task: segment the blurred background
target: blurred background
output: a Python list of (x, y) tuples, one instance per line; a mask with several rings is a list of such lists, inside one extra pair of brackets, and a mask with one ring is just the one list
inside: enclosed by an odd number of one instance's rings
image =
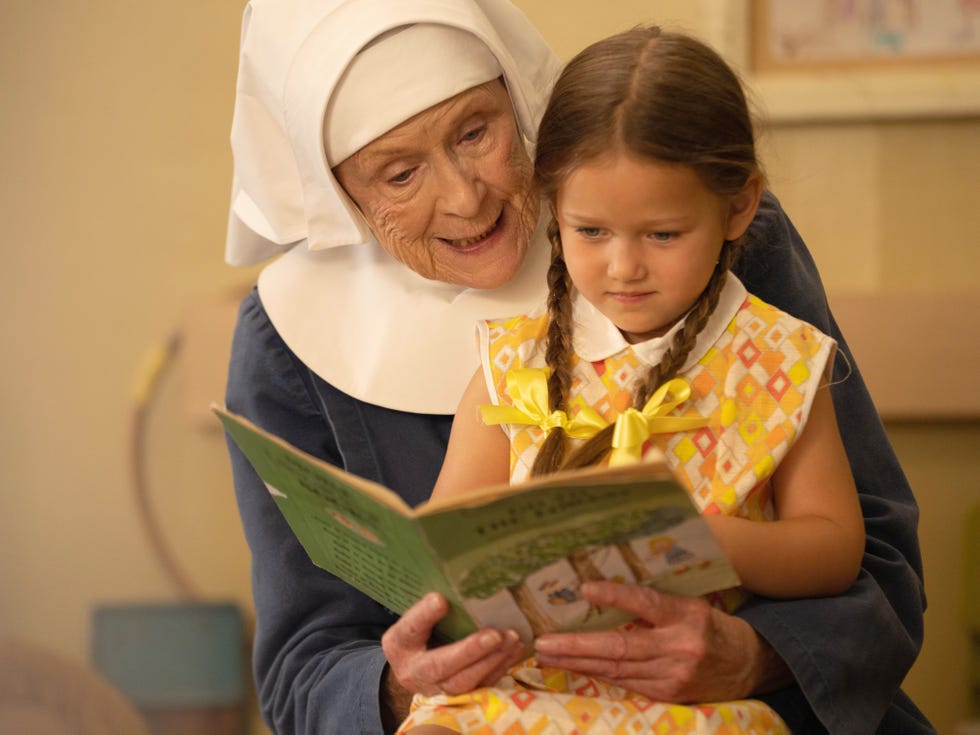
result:
[[(188, 694), (193, 675), (174, 669), (183, 686), (144, 678), (125, 696), (140, 709), (204, 710), (212, 733), (228, 708), (252, 712), (227, 731), (266, 733), (253, 713), (249, 685), (239, 676), (252, 623), (248, 554), (238, 522), (222, 433), (206, 408), (221, 395), (235, 305), (258, 273), (226, 267), (222, 256), (232, 168), (228, 143), (243, 0), (174, 0), (166, 4), (119, 0), (0, 0), (0, 204), (4, 266), (0, 270), (0, 636), (46, 653), (80, 672), (98, 671), (110, 678), (129, 673), (184, 644), (207, 657), (217, 677)], [(761, 144), (770, 182), (808, 244), (921, 507), (920, 533), (929, 601), (924, 651), (906, 681), (907, 691), (943, 734), (979, 713), (970, 677), (978, 674), (977, 570), (969, 561), (968, 513), (980, 504), (980, 390), (972, 374), (980, 331), (980, 102), (975, 82), (979, 57), (955, 60), (953, 66), (914, 60), (887, 71), (890, 80), (862, 88), (886, 100), (870, 108), (849, 83), (866, 72), (848, 67), (750, 73), (745, 0), (620, 0), (616, 2), (517, 0), (563, 59), (602, 36), (646, 20), (681, 28), (711, 39), (745, 70), (767, 123)], [(155, 686), (166, 689), (157, 701), (139, 698)]]

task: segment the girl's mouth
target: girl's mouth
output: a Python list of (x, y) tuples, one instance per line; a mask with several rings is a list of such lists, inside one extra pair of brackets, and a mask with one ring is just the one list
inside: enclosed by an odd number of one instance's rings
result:
[(624, 291), (620, 292), (610, 292), (610, 295), (616, 298), (624, 299), (626, 300), (642, 298), (648, 296), (651, 292), (627, 292)]

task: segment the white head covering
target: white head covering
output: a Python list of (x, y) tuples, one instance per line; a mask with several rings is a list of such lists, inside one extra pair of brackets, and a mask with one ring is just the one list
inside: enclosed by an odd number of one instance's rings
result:
[[(389, 31), (376, 39), (358, 53), (348, 66), (334, 90), (324, 115), (324, 148), (328, 165), (335, 166), (366, 145), (414, 115), (467, 90), (498, 78), (504, 73), (490, 50), (470, 32), (443, 25), (421, 23)], [(413, 79), (413, 83), (392, 84), (383, 94), (377, 94), (378, 79)]]
[[(325, 111), (379, 74), (370, 57), (406, 26), (425, 24), (421, 31), (445, 38), (478, 38), (496, 65), (490, 73), (487, 56), (469, 42), (460, 43), (465, 67), (475, 69), (473, 77), (445, 74), (449, 87), (419, 83), (421, 107), (364, 122), (363, 140), (356, 135), (357, 124), (335, 127), (329, 118), (326, 148), (334, 162), (435, 103), (502, 73), (523, 135), (530, 145), (560, 63), (525, 16), (507, 0), (251, 0), (244, 14), (238, 83), (231, 137), (235, 168), (225, 259), (233, 265), (250, 265), (288, 250), (260, 274), (259, 291), (266, 310), (286, 344), (318, 375), (355, 398), (404, 411), (451, 414), (478, 361), (473, 339), (475, 320), (525, 311), (544, 296), (548, 248), (539, 230), (522, 271), (506, 286), (488, 292), (426, 280), (389, 256), (379, 245), (330, 170), (323, 136)], [(396, 65), (374, 81), (366, 97), (382, 103), (397, 88)], [(446, 70), (448, 47), (438, 43), (434, 69)], [(370, 46), (382, 33), (390, 36)]]

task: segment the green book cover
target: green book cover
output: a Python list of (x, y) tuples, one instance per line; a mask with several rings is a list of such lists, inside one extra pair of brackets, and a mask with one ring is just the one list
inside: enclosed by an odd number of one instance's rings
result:
[(544, 631), (608, 628), (626, 620), (620, 611), (594, 608), (578, 594), (583, 581), (602, 578), (648, 585), (673, 594), (699, 595), (739, 585), (739, 579), (688, 495), (664, 463), (650, 462), (615, 468), (599, 467), (555, 474), (516, 486), (497, 486), (411, 508), (391, 490), (337, 468), (307, 454), (223, 408), (211, 407), (252, 464), (314, 564), (340, 577), (398, 614), (432, 590), (441, 593), (450, 602), (450, 612), (438, 628), (447, 639), (457, 639), (484, 626), (516, 629), (526, 642)]

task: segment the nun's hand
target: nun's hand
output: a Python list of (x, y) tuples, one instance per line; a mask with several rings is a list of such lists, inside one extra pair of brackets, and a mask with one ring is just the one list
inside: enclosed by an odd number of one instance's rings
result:
[(456, 642), (435, 648), (429, 648), (427, 644), (435, 625), (448, 611), (448, 604), (442, 596), (433, 593), (426, 596), (403, 614), (401, 618), (386, 631), (381, 642), (392, 673), (397, 681), (405, 690), (431, 696), (439, 693), (458, 694), (493, 684), (513, 665), (521, 659), (524, 650), (523, 645), (515, 632), (484, 629)]
[(748, 623), (711, 606), (702, 599), (667, 595), (642, 586), (609, 582), (590, 582), (582, 586), (582, 595), (595, 606), (621, 608), (636, 617), (637, 624), (633, 629), (591, 633), (547, 634), (536, 639), (536, 653), (539, 665), (564, 668), (614, 684), (658, 701), (689, 703), (734, 700), (776, 689), (793, 681), (785, 663)]

